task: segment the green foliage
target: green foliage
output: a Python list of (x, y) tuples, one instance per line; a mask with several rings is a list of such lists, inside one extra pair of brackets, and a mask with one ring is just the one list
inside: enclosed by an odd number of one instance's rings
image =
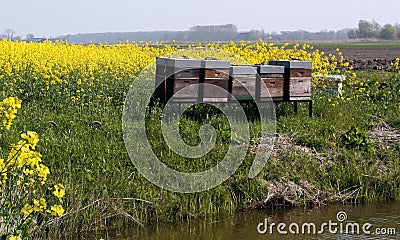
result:
[(370, 140), (366, 131), (361, 130), (357, 127), (352, 126), (349, 130), (342, 135), (341, 134), (340, 140), (341, 144), (349, 148), (361, 148), (369, 150), (373, 149), (373, 142)]
[(397, 38), (397, 34), (396, 29), (393, 25), (389, 24), (385, 24), (387, 25), (384, 25), (380, 33), (380, 37), (387, 40), (392, 40)]
[(381, 28), (381, 27), (377, 22), (373, 21), (370, 22), (366, 20), (360, 20), (358, 26), (358, 37), (363, 38), (368, 38), (377, 37)]
[(361, 38), (380, 38), (386, 40), (393, 40), (399, 37), (399, 25), (397, 24), (393, 25), (389, 24), (385, 24), (382, 28), (378, 23), (374, 21), (360, 20), (358, 25), (358, 29), (356, 30), (354, 29), (349, 31), (347, 35), (350, 39)]
[[(35, 150), (39, 141), (38, 133), (30, 131), (20, 134), (19, 142), (10, 144), (11, 126), (17, 114), (17, 109), (21, 108), (21, 100), (13, 97), (10, 97), (0, 101), (0, 135), (0, 199), (0, 239), (27, 239), (32, 233), (41, 234), (46, 227), (48, 227), (50, 221), (54, 221), (54, 218), (62, 216), (64, 212), (62, 202), (65, 192), (63, 184), (57, 184), (52, 187), (47, 183), (47, 179), (50, 172), (49, 168), (43, 163), (41, 154)], [(7, 152), (2, 149), (11, 148)]]

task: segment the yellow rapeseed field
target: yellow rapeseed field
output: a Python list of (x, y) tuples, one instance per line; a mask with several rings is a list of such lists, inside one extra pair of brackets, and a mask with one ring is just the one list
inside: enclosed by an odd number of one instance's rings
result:
[(150, 43), (132, 43), (109, 45), (105, 44), (95, 45), (73, 45), (63, 42), (53, 43), (49, 42), (39, 43), (14, 42), (3, 39), (0, 43), (0, 90), (2, 97), (15, 96), (23, 100), (70, 101), (74, 103), (89, 104), (95, 101), (109, 102), (114, 101), (120, 104), (131, 82), (140, 71), (155, 60), (159, 56), (164, 56), (185, 48), (191, 49), (201, 47), (220, 50), (241, 58), (250, 64), (268, 63), (269, 60), (295, 59), (312, 61), (314, 73), (324, 74), (337, 73), (349, 75), (348, 66), (339, 50), (336, 55), (326, 55), (318, 50), (314, 50), (310, 45), (296, 45), (289, 47), (289, 45), (277, 46), (271, 43), (260, 41), (256, 43), (235, 43), (221, 44), (217, 43), (205, 45), (189, 45), (184, 47), (161, 44), (157, 43), (150, 45)]

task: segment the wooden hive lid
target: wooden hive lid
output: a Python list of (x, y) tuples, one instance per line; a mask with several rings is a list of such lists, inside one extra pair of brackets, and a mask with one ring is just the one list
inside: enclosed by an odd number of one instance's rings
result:
[(229, 69), (231, 65), (229, 61), (213, 59), (204, 59), (206, 60), (202, 60), (201, 63), (202, 68), (211, 69)]
[(258, 65), (257, 68), (259, 74), (269, 74), (267, 73), (274, 74), (283, 74), (285, 72), (285, 68), (284, 66), (270, 65)]
[(157, 61), (161, 64), (165, 63), (167, 67), (179, 69), (191, 69), (200, 68), (201, 66), (201, 60), (199, 59), (178, 58), (177, 58), (159, 58), (155, 61)]
[(268, 64), (273, 65), (284, 66), (285, 68), (294, 69), (312, 69), (312, 62), (310, 61), (289, 60), (272, 60), (268, 62), (270, 63)]
[(230, 69), (230, 74), (233, 75), (246, 75), (257, 74), (257, 72), (256, 67), (250, 66), (246, 66), (242, 65), (244, 66), (231, 66)]

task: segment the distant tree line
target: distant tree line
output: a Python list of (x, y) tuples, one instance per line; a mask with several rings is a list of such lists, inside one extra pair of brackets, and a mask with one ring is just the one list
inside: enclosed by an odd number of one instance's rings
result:
[(230, 24), (226, 24), (224, 25), (211, 25), (201, 26), (197, 25), (192, 27), (185, 33), (183, 37), (184, 37), (186, 41), (228, 41), (234, 39), (238, 33), (238, 29), (236, 25)]
[(189, 31), (194, 32), (194, 31), (203, 32), (224, 32), (237, 33), (238, 31), (238, 29), (236, 25), (230, 24), (226, 24), (224, 25), (209, 25), (203, 26), (197, 25), (190, 28)]
[(358, 28), (357, 29), (353, 29), (348, 32), (348, 36), (350, 39), (363, 38), (378, 38), (388, 40), (400, 39), (400, 25), (399, 23), (393, 24), (395, 25), (390, 24), (386, 24), (382, 26), (378, 23), (375, 21), (360, 20), (358, 24)]
[(171, 42), (174, 40), (181, 42), (194, 42), (233, 41), (238, 41), (242, 40), (249, 41), (257, 41), (261, 39), (267, 40), (271, 38), (278, 41), (299, 40), (313, 40), (348, 39), (348, 32), (352, 29), (346, 29), (335, 31), (328, 31), (310, 32), (302, 30), (294, 31), (271, 32), (269, 33), (262, 30), (251, 30), (243, 32), (239, 32), (237, 26), (230, 24), (223, 25), (194, 26), (188, 29), (188, 31), (158, 31), (136, 32), (120, 32), (100, 33), (78, 34), (69, 35), (58, 37), (67, 40), (71, 43), (95, 43), (102, 42), (115, 43), (128, 41), (132, 42), (145, 41), (143, 42), (154, 41)]
[(317, 32), (311, 32), (303, 30), (293, 31), (283, 31), (278, 34), (276, 33), (270, 33), (269, 36), (270, 36), (275, 40), (320, 40), (341, 39), (348, 39), (348, 32), (352, 29), (341, 29), (343, 30), (333, 31), (329, 31), (325, 30)]
[[(266, 32), (262, 30), (254, 30), (239, 32), (237, 26), (233, 24), (215, 25), (209, 25), (203, 26), (197, 25), (190, 28), (186, 31), (152, 31), (130, 32), (87, 33), (79, 34), (71, 34), (54, 38), (48, 40), (66, 40), (70, 43), (97, 43), (101, 42), (116, 43), (129, 41), (130, 42), (137, 42), (142, 41), (146, 42), (153, 41), (170, 42), (174, 41), (183, 42), (211, 42), (220, 41), (224, 42), (231, 41), (256, 41), (260, 39), (268, 40), (271, 39), (275, 41), (290, 41), (321, 40), (367, 38), (400, 39), (400, 24), (393, 25), (389, 24), (382, 26), (374, 21), (359, 20), (358, 28), (348, 28), (336, 31), (331, 31), (325, 30), (317, 32), (310, 32), (305, 30), (273, 32)], [(40, 42), (48, 39), (46, 38), (36, 38), (33, 34), (29, 34), (24, 37), (16, 35), (16, 31), (11, 29), (7, 29), (4, 34), (0, 34), (0, 38), (6, 38), (14, 40), (33, 42)]]

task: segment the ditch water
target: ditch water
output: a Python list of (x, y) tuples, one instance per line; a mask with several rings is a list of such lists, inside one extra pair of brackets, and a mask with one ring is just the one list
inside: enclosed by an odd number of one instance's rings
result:
[[(121, 234), (116, 235), (110, 234), (107, 238), (111, 239), (126, 240), (132, 240), (136, 239), (145, 240), (160, 240), (213, 239), (220, 240), (243, 239), (250, 240), (255, 239), (259, 240), (264, 239), (400, 239), (400, 202), (389, 203), (367, 204), (355, 206), (334, 205), (313, 209), (272, 210), (266, 211), (251, 211), (243, 212), (231, 215), (221, 215), (213, 219), (185, 221), (171, 224), (158, 224), (148, 225), (144, 228), (140, 229), (136, 228), (126, 230)], [(281, 224), (281, 230), (282, 234), (278, 232), (278, 224)], [(312, 224), (317, 228), (314, 235)], [(348, 231), (355, 231), (352, 233), (346, 233), (346, 227)], [(359, 234), (357, 234), (357, 225), (359, 230)], [(334, 233), (336, 229), (339, 233)], [(264, 227), (267, 222), (267, 228)], [(283, 234), (286, 230), (287, 234)]]

